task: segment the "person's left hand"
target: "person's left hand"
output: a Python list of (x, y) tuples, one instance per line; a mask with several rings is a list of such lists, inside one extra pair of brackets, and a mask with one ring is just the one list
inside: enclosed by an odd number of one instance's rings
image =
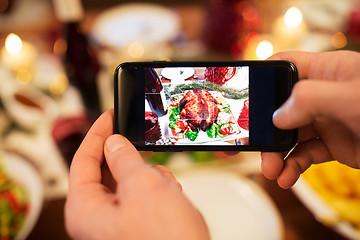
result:
[[(113, 127), (113, 111), (107, 111), (95, 123), (90, 130), (75, 155), (70, 170), (68, 195), (65, 207), (65, 226), (70, 236), (75, 239), (152, 239), (156, 240), (165, 239), (209, 239), (208, 229), (201, 215), (188, 200), (183, 193), (180, 185), (169, 170), (162, 166), (149, 167), (144, 162), (140, 155), (131, 143), (121, 135), (112, 135)], [(106, 178), (110, 178), (102, 173), (101, 168), (104, 159), (104, 155), (116, 185), (115, 190), (101, 182)]]

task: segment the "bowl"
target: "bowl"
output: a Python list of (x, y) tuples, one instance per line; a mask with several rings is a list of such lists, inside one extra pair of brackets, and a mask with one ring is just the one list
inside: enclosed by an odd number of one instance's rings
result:
[(43, 183), (39, 175), (36, 170), (29, 162), (18, 155), (13, 153), (5, 152), (0, 152), (0, 163), (4, 172), (7, 178), (8, 178), (23, 189), (26, 195), (29, 207), (27, 215), (22, 227), (16, 235), (15, 239), (20, 240), (26, 239), (35, 225), (40, 215), (43, 203)]
[(51, 123), (59, 114), (59, 110), (57, 105), (55, 101), (36, 87), (30, 84), (21, 84), (17, 82), (12, 79), (14, 81), (5, 81), (1, 84), (0, 95), (2, 101), (5, 109), (9, 116), (15, 120), (17, 124), (21, 126), (26, 129), (32, 130), (36, 128), (42, 127), (48, 123)]

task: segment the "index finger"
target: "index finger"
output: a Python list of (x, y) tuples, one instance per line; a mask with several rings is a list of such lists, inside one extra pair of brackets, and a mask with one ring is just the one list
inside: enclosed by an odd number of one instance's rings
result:
[(312, 73), (310, 69), (312, 65), (312, 62), (316, 53), (307, 52), (293, 51), (289, 51), (285, 52), (280, 52), (275, 54), (267, 59), (268, 60), (284, 60), (289, 61), (295, 64), (295, 65), (298, 70), (300, 80), (301, 79), (305, 79), (309, 78), (309, 74)]
[(90, 129), (87, 134), (76, 153), (74, 157), (70, 168), (69, 179), (69, 190), (75, 190), (81, 185), (93, 183), (101, 183), (102, 176), (101, 175), (101, 165), (104, 158), (103, 154), (104, 144), (106, 140), (113, 132), (113, 110), (108, 110), (99, 117)]

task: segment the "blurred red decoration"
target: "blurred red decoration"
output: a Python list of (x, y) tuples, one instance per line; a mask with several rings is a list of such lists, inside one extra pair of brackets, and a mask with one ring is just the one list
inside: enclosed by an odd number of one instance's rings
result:
[(350, 15), (349, 21), (348, 34), (349, 35), (360, 40), (360, 6), (354, 10)]
[(243, 44), (248, 33), (252, 31), (257, 31), (261, 28), (262, 22), (257, 10), (248, 0), (209, 0), (208, 2), (207, 15), (205, 23), (204, 36), (204, 43), (209, 49), (230, 54), (237, 57), (239, 55), (243, 52), (244, 44)]
[(53, 125), (52, 136), (56, 143), (67, 164), (70, 166), (73, 157), (90, 127), (91, 123), (86, 115), (80, 115), (78, 116), (70, 117), (58, 119)]
[(233, 77), (236, 71), (236, 69), (235, 67), (231, 67), (231, 71), (229, 67), (207, 67), (205, 71), (205, 77), (207, 81), (219, 84), (219, 85), (223, 85), (224, 84)]
[(249, 99), (248, 99), (244, 101), (244, 106), (239, 116), (238, 120), (237, 120), (240, 127), (246, 130), (249, 130)]

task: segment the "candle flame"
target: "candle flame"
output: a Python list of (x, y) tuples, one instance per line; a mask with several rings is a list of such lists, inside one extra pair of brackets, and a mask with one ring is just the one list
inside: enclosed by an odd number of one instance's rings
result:
[(5, 48), (7, 52), (14, 55), (18, 54), (21, 50), (23, 45), (21, 40), (19, 36), (13, 33), (12, 33), (8, 35), (5, 41)]
[(266, 41), (262, 41), (257, 45), (256, 50), (256, 57), (261, 60), (265, 60), (266, 59), (272, 55), (274, 50), (273, 45), (272, 46), (271, 42), (264, 40)]
[(290, 7), (286, 12), (284, 18), (284, 22), (286, 26), (292, 29), (297, 27), (301, 25), (303, 18), (302, 12), (296, 7)]

